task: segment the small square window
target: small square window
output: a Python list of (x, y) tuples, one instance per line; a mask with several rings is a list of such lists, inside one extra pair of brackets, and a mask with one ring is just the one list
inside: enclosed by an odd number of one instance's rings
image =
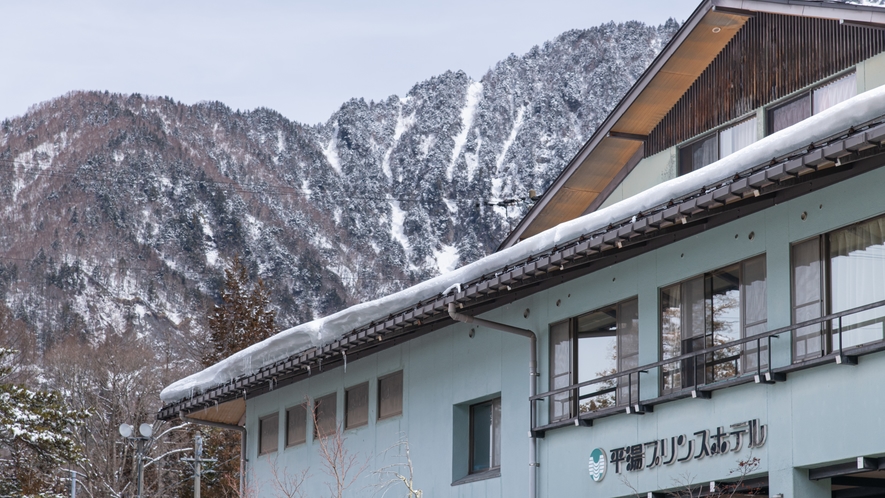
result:
[(403, 410), (403, 371), (401, 370), (378, 379), (378, 418), (383, 419), (402, 414)]
[(470, 474), (485, 472), (500, 468), (501, 452), (501, 402), (500, 397), (492, 400), (470, 406), (470, 436), (469, 470)]
[(368, 382), (361, 384), (345, 390), (345, 429), (349, 429), (366, 425), (368, 424), (368, 408), (369, 386)]
[(259, 419), (259, 432), (260, 436), (259, 441), (259, 454), (261, 455), (277, 451), (278, 447), (279, 414), (273, 414)]
[(300, 404), (287, 409), (286, 420), (287, 424), (286, 443), (286, 447), (304, 443), (306, 442), (307, 408), (305, 404)]
[(334, 434), (337, 430), (337, 393), (333, 393), (316, 399), (314, 403), (315, 431), (314, 430), (314, 438), (326, 437)]

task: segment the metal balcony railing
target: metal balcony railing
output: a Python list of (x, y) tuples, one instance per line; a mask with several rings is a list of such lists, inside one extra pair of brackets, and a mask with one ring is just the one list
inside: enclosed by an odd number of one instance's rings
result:
[[(569, 425), (589, 425), (593, 419), (620, 413), (645, 413), (653, 410), (653, 406), (667, 401), (689, 397), (709, 398), (712, 391), (734, 385), (752, 382), (769, 383), (785, 380), (787, 372), (799, 370), (835, 360), (838, 364), (857, 364), (857, 356), (885, 350), (885, 311), (873, 318), (843, 326), (843, 318), (877, 308), (885, 308), (885, 300), (865, 305), (698, 350), (532, 396), (529, 403), (541, 405), (543, 401), (569, 403), (570, 411), (560, 410), (563, 416), (544, 424), (539, 423), (539, 412), (550, 412), (539, 408), (532, 411), (532, 433), (541, 438), (546, 430)], [(772, 341), (791, 337), (794, 330), (820, 325), (821, 342), (825, 347), (820, 356), (778, 367), (772, 367)], [(844, 335), (854, 330), (878, 324), (883, 328), (882, 337), (874, 342), (845, 347)], [(658, 372), (660, 384), (655, 396), (643, 399), (640, 384), (643, 376)], [(598, 409), (582, 410), (581, 400), (608, 395), (616, 394), (615, 403), (605, 403)], [(678, 385), (673, 378), (677, 373), (680, 378)], [(691, 373), (687, 382), (680, 377)]]

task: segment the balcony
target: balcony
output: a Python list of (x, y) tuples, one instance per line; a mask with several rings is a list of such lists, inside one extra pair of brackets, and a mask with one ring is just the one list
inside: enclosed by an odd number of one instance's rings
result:
[[(538, 413), (549, 413), (549, 410), (532, 410), (531, 430), (533, 437), (544, 437), (546, 431), (567, 426), (591, 426), (594, 419), (620, 414), (643, 414), (652, 412), (656, 405), (687, 397), (709, 399), (714, 391), (748, 383), (769, 384), (786, 381), (789, 373), (825, 364), (857, 365), (858, 357), (885, 350), (885, 300), (883, 300), (710, 347), (546, 392), (531, 397), (530, 402), (534, 404), (567, 403), (579, 407), (576, 415), (549, 423), (539, 419)], [(779, 348), (782, 341), (791, 341), (795, 330), (808, 331), (812, 326), (819, 330), (821, 344), (827, 349), (818, 356), (776, 367), (772, 357), (772, 349), (792, 350), (788, 343)], [(858, 344), (852, 337), (861, 333), (868, 337), (872, 329), (877, 329), (879, 340)], [(645, 389), (656, 393), (652, 396), (643, 396), (642, 383), (653, 382), (657, 379), (656, 389)], [(591, 404), (591, 400), (608, 400)]]

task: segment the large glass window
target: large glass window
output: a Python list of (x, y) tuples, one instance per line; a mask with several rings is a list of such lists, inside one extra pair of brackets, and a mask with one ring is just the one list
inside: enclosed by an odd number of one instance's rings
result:
[(787, 102), (771, 108), (768, 112), (768, 133), (774, 133), (806, 119), (856, 95), (857, 88), (856, 83), (856, 73), (853, 72), (840, 78), (804, 92)]
[(470, 473), (478, 473), (500, 468), (501, 456), (501, 399), (497, 398), (492, 400), (470, 406), (470, 458), (469, 465)]
[[(793, 323), (799, 323), (833, 313), (837, 313), (885, 299), (885, 217), (878, 217), (794, 245), (792, 249), (793, 283)], [(877, 308), (844, 317), (840, 320), (801, 328), (794, 332), (794, 360), (800, 360), (820, 356), (839, 348), (839, 332), (841, 327), (842, 347), (846, 348), (883, 340), (883, 309)]]
[[(638, 366), (638, 302), (635, 298), (552, 325), (550, 329), (551, 372), (550, 377), (551, 390), (611, 375)], [(622, 406), (638, 400), (636, 375), (629, 379), (625, 376), (583, 387), (576, 393), (570, 391), (550, 397), (550, 422), (568, 419), (579, 413), (583, 413), (613, 406)]]
[(719, 130), (680, 148), (679, 153), (679, 165), (680, 175), (699, 169), (731, 154), (755, 142), (757, 137), (757, 122), (755, 117), (751, 117), (729, 127)]
[(378, 379), (378, 418), (383, 419), (402, 414), (403, 410), (403, 371), (401, 370)]
[(337, 421), (337, 393), (333, 393), (316, 399), (314, 403), (314, 414), (315, 426), (314, 437), (318, 438), (331, 436), (338, 430)]
[[(751, 336), (765, 331), (767, 322), (765, 256), (763, 255), (661, 289), (661, 315), (662, 359), (668, 359), (719, 345), (724, 345), (744, 337)], [(724, 347), (702, 357), (694, 357), (663, 365), (662, 370), (662, 391), (667, 393), (732, 377), (767, 363), (767, 346), (764, 342), (758, 352), (755, 343), (751, 342), (742, 346)]]
[(368, 407), (369, 387), (368, 382), (351, 387), (345, 390), (345, 428), (349, 429), (366, 425), (368, 424)]
[(287, 427), (286, 438), (286, 447), (304, 443), (306, 442), (307, 424), (307, 408), (304, 404), (300, 404), (288, 409), (286, 413), (286, 423)]
[(279, 415), (276, 413), (259, 419), (259, 454), (261, 455), (277, 451), (278, 445)]

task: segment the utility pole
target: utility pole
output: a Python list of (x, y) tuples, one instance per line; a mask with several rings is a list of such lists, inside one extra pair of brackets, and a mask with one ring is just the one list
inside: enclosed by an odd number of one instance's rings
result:
[(181, 461), (192, 463), (192, 467), (194, 471), (194, 498), (200, 498), (201, 494), (201, 486), (202, 466), (203, 462), (214, 462), (218, 460), (213, 458), (207, 459), (202, 458), (203, 448), (203, 442), (201, 434), (199, 432), (195, 435), (194, 458), (182, 458)]
[(139, 498), (143, 497), (143, 480), (144, 443), (145, 439), (141, 438), (138, 438), (137, 443), (137, 457), (138, 461), (137, 464), (137, 495)]

